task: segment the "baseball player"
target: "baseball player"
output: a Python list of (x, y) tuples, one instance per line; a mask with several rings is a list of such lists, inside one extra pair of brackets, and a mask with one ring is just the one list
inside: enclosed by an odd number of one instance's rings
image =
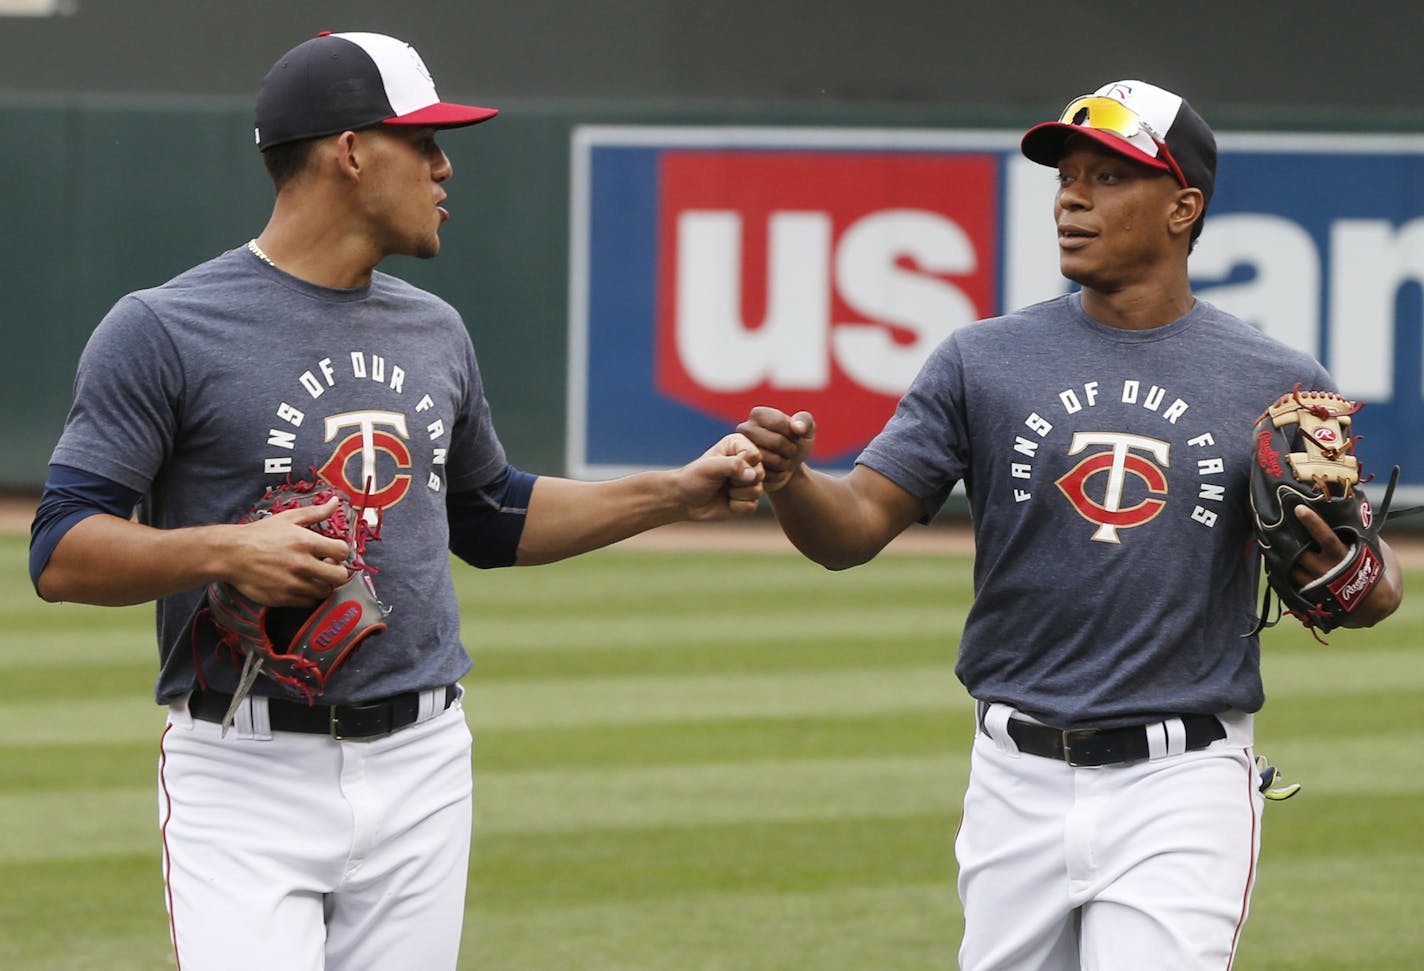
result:
[[(388, 255), (436, 256), (452, 168), (435, 135), (494, 117), (495, 109), (443, 102), (416, 51), (398, 39), (373, 33), (323, 34), (288, 51), (270, 69), (257, 96), (255, 141), (275, 186), (275, 206), (261, 234), (159, 286), (122, 297), (95, 330), (79, 363), (73, 407), (56, 448), (32, 533), (31, 573), (43, 599), (117, 605), (156, 600), (161, 667), (155, 699), (169, 708), (159, 764), (159, 804), (166, 897), (176, 961), (182, 969), (452, 969), (459, 949), (471, 823), (470, 740), (457, 684), (472, 666), (461, 640), (448, 552), (480, 567), (544, 563), (594, 549), (669, 521), (719, 518), (754, 509), (760, 495), (758, 454), (743, 437), (731, 434), (683, 468), (594, 483), (531, 475), (510, 465), (493, 425), (470, 337), (457, 312), (443, 301), (375, 268)], [(205, 586), (216, 583), (275, 608), (310, 608), (348, 580), (348, 542), (310, 529), (336, 513), (338, 498), (235, 522), (269, 486), (306, 479), (345, 495), (364, 523), (365, 561), (391, 611), (387, 629), (351, 656), (314, 705), (289, 696), (271, 679), (260, 677), (237, 699), (239, 664), (201, 622)]]
[[(909, 525), (935, 515), (957, 481), (966, 485), (976, 538), (973, 602), (959, 647), (956, 672), (977, 703), (971, 770), (956, 847), (965, 929), (959, 960), (967, 971), (1187, 971), (1225, 971), (1233, 961), (1253, 884), (1263, 801), (1253, 755), (1252, 715), (1264, 701), (1255, 628), (1256, 567), (1247, 494), (1252, 428), (1259, 413), (1293, 385), (1334, 390), (1322, 366), (1192, 295), (1186, 265), (1212, 194), (1217, 167), (1214, 134), (1184, 99), (1152, 84), (1126, 79), (1073, 100), (1057, 121), (1032, 127), (1021, 141), (1026, 157), (1058, 171), (1054, 213), (1062, 272), (1080, 291), (960, 329), (934, 350), (892, 418), (843, 478), (805, 466), (816, 433), (812, 415), (756, 408), (740, 429), (761, 447), (773, 507), (786, 534), (808, 557), (834, 570), (863, 563)], [(1399, 566), (1385, 545), (1386, 574), (1348, 624), (1371, 625), (1395, 610), (1402, 596)], [(1321, 575), (1347, 551), (1316, 515), (1305, 513), (1319, 549), (1301, 562), (1303, 578)]]

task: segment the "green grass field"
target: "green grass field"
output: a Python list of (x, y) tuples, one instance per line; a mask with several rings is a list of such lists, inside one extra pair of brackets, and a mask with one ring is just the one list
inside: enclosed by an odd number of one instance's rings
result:
[[(950, 557), (888, 556), (857, 570), (832, 575), (794, 556), (615, 550), (536, 570), (455, 571), (476, 669), (466, 683), (475, 741), (476, 828), (462, 969), (485, 971), (918, 971), (953, 968), (959, 932), (952, 848), (972, 726), (967, 697), (952, 675), (953, 648), (968, 604), (969, 561)], [(170, 968), (162, 903), (153, 775), (163, 713), (150, 702), (156, 663), (149, 606), (122, 610), (46, 605), (34, 597), (25, 574), (23, 537), (0, 537), (0, 965), (7, 971), (143, 971)], [(1306, 789), (1290, 802), (1268, 806), (1258, 888), (1238, 969), (1410, 969), (1424, 967), (1424, 935), (1415, 908), (1424, 895), (1424, 704), (1424, 574), (1410, 576), (1415, 599), (1379, 631), (1337, 634), (1328, 648), (1283, 625), (1265, 636), (1269, 704), (1258, 721), (1258, 746)]]

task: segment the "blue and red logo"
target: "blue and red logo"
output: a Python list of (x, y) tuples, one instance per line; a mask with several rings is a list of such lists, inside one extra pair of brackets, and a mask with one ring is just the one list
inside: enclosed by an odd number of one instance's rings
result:
[(1001, 160), (992, 152), (939, 153), (874, 149), (734, 148), (633, 144), (595, 146), (587, 159), (587, 245), (574, 272), (586, 282), (573, 333), (570, 470), (599, 473), (658, 464), (680, 464), (741, 421), (756, 404), (814, 412), (819, 422), (816, 462), (845, 466), (884, 424), (926, 357), (953, 329), (991, 314), (998, 298)]
[(996, 161), (988, 156), (950, 157), (915, 154), (767, 151), (668, 151), (659, 163), (654, 387), (664, 396), (734, 426), (758, 403), (811, 411), (820, 418), (819, 455), (832, 461), (863, 444), (881, 428), (929, 351), (953, 330), (990, 312), (997, 251), (995, 236)]
[[(567, 473), (588, 478), (685, 462), (735, 426), (758, 403), (817, 415), (817, 466), (844, 469), (884, 424), (931, 350), (956, 328), (1066, 292), (1053, 231), (1054, 173), (1021, 157), (1018, 132), (777, 128), (593, 127), (575, 129), (573, 139)], [(1417, 416), (1424, 394), (1416, 294), (1424, 269), (1424, 155), (1410, 139), (1309, 135), (1222, 135), (1218, 184), (1204, 234), (1190, 264), (1196, 294), (1325, 363), (1346, 396), (1367, 400), (1376, 462), (1401, 465), (1405, 499), (1424, 494), (1424, 445)]]

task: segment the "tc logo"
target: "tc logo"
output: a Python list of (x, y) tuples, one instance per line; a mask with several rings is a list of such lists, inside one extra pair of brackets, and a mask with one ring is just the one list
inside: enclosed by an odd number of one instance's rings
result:
[[(1120, 543), (1118, 530), (1142, 525), (1155, 517), (1166, 504), (1163, 499), (1145, 498), (1131, 506), (1123, 507), (1128, 474), (1138, 478), (1150, 495), (1167, 495), (1168, 484), (1162, 468), (1169, 468), (1170, 443), (1142, 436), (1105, 432), (1080, 432), (1073, 435), (1069, 455), (1077, 455), (1091, 446), (1107, 446), (1110, 450), (1090, 454), (1055, 482), (1078, 514), (1098, 526), (1091, 539), (1097, 542)], [(1101, 503), (1088, 495), (1087, 486), (1093, 478), (1104, 471), (1106, 475)], [(1134, 450), (1147, 452), (1155, 462), (1137, 454)]]
[[(332, 442), (341, 430), (355, 427), (354, 431), (339, 442), (328, 460), (317, 471), (321, 478), (342, 491), (356, 503), (365, 495), (366, 507), (364, 518), (373, 526), (378, 525), (381, 510), (394, 505), (403, 499), (410, 486), (412, 459), (404, 440), (409, 438), (405, 416), (401, 413), (378, 411), (360, 411), (328, 416), (324, 422), (325, 442)], [(406, 472), (390, 473), (389, 465)], [(387, 462), (378, 461), (382, 454), (388, 458)], [(383, 472), (388, 478), (379, 479)]]

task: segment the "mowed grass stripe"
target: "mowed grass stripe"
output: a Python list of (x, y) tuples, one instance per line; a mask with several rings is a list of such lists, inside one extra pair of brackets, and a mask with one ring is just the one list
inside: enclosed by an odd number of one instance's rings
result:
[(483, 729), (475, 733), (474, 760), (477, 772), (506, 770), (751, 761), (938, 754), (948, 751), (966, 751), (974, 728), (968, 711), (956, 712), (929, 710), (857, 715), (815, 715), (603, 725), (592, 731), (585, 726), (512, 729)]
[(85, 665), (71, 663), (15, 666), (0, 670), (0, 704), (15, 700), (93, 698), (151, 698), (158, 665), (154, 659), (146, 658), (140, 661), (97, 663)]
[[(588, 637), (568, 648), (478, 647), (474, 650), (475, 669), (470, 677), (483, 682), (591, 677), (833, 670), (873, 666), (885, 668), (952, 663), (957, 639), (953, 623), (939, 627), (928, 619), (901, 618), (897, 629), (878, 629), (872, 641), (843, 619), (820, 618), (800, 625), (795, 614), (785, 626), (810, 628), (791, 638), (729, 640), (724, 632), (710, 637), (705, 626), (684, 628), (664, 626), (642, 631), (640, 637)], [(156, 651), (140, 649), (94, 651), (94, 635), (83, 636), (84, 647), (73, 649), (53, 637), (36, 638), (32, 650), (0, 652), (0, 702), (45, 698), (151, 696), (158, 669)], [(362, 650), (381, 650), (379, 637), (367, 643)]]
[(70, 860), (158, 851), (156, 777), (152, 772), (146, 783), (124, 787), (92, 787), (86, 790), (49, 790), (24, 794), (8, 793), (0, 796), (0, 818), (7, 822), (0, 830), (0, 865), (21, 862)]
[[(585, 832), (679, 826), (825, 820), (849, 816), (887, 820), (931, 811), (956, 816), (968, 762), (961, 756), (715, 765), (483, 774), (476, 782), (476, 830), (479, 834)], [(84, 789), (48, 789), (0, 794), (0, 817), (9, 824), (0, 830), (0, 862), (64, 859), (140, 851), (155, 844), (157, 801), (151, 772), (146, 784)], [(290, 822), (292, 832), (321, 821)]]
[[(1375, 790), (1364, 788), (1351, 792), (1312, 788), (1311, 778), (1306, 778), (1302, 791), (1286, 802), (1269, 804), (1263, 823), (1263, 833), (1273, 861), (1287, 861), (1394, 857), (1401, 855), (1424, 854), (1424, 847), (1418, 838), (1420, 789)], [(1424, 899), (1424, 869), (1419, 869), (1398, 889), (1411, 891), (1417, 899)]]
[[(776, 644), (773, 648), (761, 643), (713, 644), (637, 644), (615, 648), (532, 651), (490, 648), (477, 653), (475, 670), (467, 677), (466, 684), (610, 677), (648, 677), (695, 674), (741, 674), (907, 667), (951, 664), (954, 645), (943, 636), (880, 638), (871, 646), (854, 633), (836, 639)], [(70, 661), (5, 665), (0, 659), (0, 703), (48, 698), (71, 699), (77, 694), (92, 698), (151, 697), (158, 667), (153, 657), (141, 659), (80, 664)], [(379, 651), (382, 642), (376, 637), (361, 649)]]
[(705, 675), (520, 682), (470, 683), (465, 705), (474, 728), (600, 725), (691, 720), (810, 716), (844, 713), (856, 715), (904, 711), (968, 709), (971, 703), (948, 666), (935, 666), (758, 675)]
[[(468, 719), (475, 729), (590, 726), (718, 719), (876, 714), (903, 711), (967, 710), (970, 703), (948, 666), (780, 674), (590, 679), (571, 681), (502, 682), (490, 686), (474, 681), (465, 702)], [(165, 710), (142, 698), (96, 698), (82, 703), (82, 718), (76, 716), (73, 704), (59, 707), (51, 700), (10, 701), (0, 705), (0, 738), (10, 745), (71, 744), (90, 739), (127, 744), (156, 738), (164, 723)]]
[(153, 606), (105, 609), (67, 604), (46, 604), (36, 599), (37, 610), (25, 613), (29, 625), (6, 618), (6, 628), (0, 635), (0, 670), (9, 671), (33, 667), (146, 662), (156, 673), (158, 661)]
[(1384, 639), (1386, 631), (1381, 630), (1377, 637), (1365, 638), (1374, 631), (1359, 632), (1360, 643), (1347, 650), (1276, 654), (1263, 652), (1262, 673), (1268, 700), (1281, 697), (1310, 697), (1327, 701), (1343, 695), (1388, 690), (1424, 693), (1424, 663), (1417, 663), (1418, 648), (1424, 641), (1410, 642)]
[(459, 968), (471, 971), (514, 971), (672, 969), (679, 971), (714, 971), (905, 968), (920, 971), (951, 968), (958, 940), (959, 904), (948, 874), (937, 881), (874, 887), (847, 886), (804, 892), (673, 895), (660, 899), (537, 907), (489, 908), (475, 900), (466, 918), (469, 928)]
[[(810, 763), (852, 754), (858, 758), (934, 758), (944, 755), (967, 758), (972, 736), (972, 718), (967, 711), (953, 716), (930, 714), (818, 720), (808, 724), (799, 719), (719, 723), (618, 726), (607, 739), (582, 729), (534, 730), (509, 734), (476, 735), (475, 762), (486, 772), (515, 772), (537, 764), (545, 771), (709, 763), (732, 756), (734, 763), (795, 761)], [(1424, 792), (1424, 732), (1417, 728), (1408, 734), (1359, 734), (1306, 740), (1277, 734), (1256, 747), (1284, 772), (1288, 780), (1302, 782), (1309, 792), (1383, 794)]]
[(80, 968), (113, 971), (173, 971), (173, 955), (168, 941), (160, 859), (155, 835), (147, 852), (115, 855), (96, 854), (83, 858), (21, 862), (0, 862), (0, 954), (6, 971), (75, 971)]
[[(848, 757), (919, 756), (966, 750), (973, 728), (967, 712), (911, 711), (859, 716), (819, 716), (639, 723), (602, 726), (592, 731), (586, 726), (478, 731), (475, 743), (476, 772), (707, 763), (830, 759)], [(36, 789), (83, 789), (91, 786), (122, 785), (151, 774), (156, 763), (161, 721), (149, 722), (159, 711), (140, 705), (139, 741), (119, 742), (91, 725), (85, 739), (60, 743), (44, 739), (32, 743), (0, 745), (0, 792), (26, 792)]]
[(10, 744), (0, 746), (0, 793), (29, 793), (41, 790), (83, 790), (113, 786), (127, 786), (150, 778), (155, 774), (158, 754), (158, 736), (156, 732), (148, 742), (118, 745), (101, 739), (78, 743), (15, 746)]
[(558, 904), (663, 898), (670, 894), (800, 892), (839, 888), (915, 884), (945, 880), (950, 872), (956, 814), (942, 812), (888, 817), (881, 815), (816, 820), (725, 822), (684, 826), (671, 821), (665, 826), (584, 831), (476, 834), (471, 888), (473, 907), (520, 908)]
[[(951, 753), (937, 756), (687, 765), (618, 769), (600, 768), (513, 772), (486, 771), (477, 778), (476, 829), (483, 833), (566, 832), (731, 822), (893, 817), (929, 812), (957, 815), (967, 769), (967, 755)], [(156, 808), (152, 782), (136, 786), (43, 789), (0, 795), (0, 816), (9, 824), (0, 831), (0, 861), (60, 859), (138, 850), (152, 841)], [(1397, 774), (1368, 776), (1354, 767), (1359, 751), (1386, 752), (1396, 758), (1415, 746), (1363, 738), (1321, 747), (1322, 766), (1305, 777), (1308, 789), (1289, 804), (1272, 805), (1267, 827), (1276, 845), (1288, 845), (1330, 817), (1330, 830), (1353, 833), (1353, 852), (1392, 853), (1399, 849), (1398, 836), (1386, 824), (1392, 818), (1407, 817), (1424, 790), (1424, 775), (1416, 764), (1401, 762)], [(1323, 848), (1309, 845), (1309, 851), (1319, 856)]]
[[(1251, 909), (1236, 965), (1254, 971), (1337, 971), (1341, 970), (1400, 971), (1424, 967), (1424, 925), (1418, 920), (1418, 901), (1424, 898), (1424, 855), (1415, 844), (1397, 846), (1395, 852), (1359, 856), (1337, 850), (1322, 856), (1287, 845), (1271, 830), (1275, 814), (1268, 811), (1266, 837)], [(1332, 842), (1349, 842), (1351, 833), (1335, 831)], [(1397, 819), (1388, 824), (1391, 829), (1398, 827)]]
[[(808, 679), (789, 675), (596, 680), (566, 684), (545, 682), (484, 684), (475, 679), (467, 703), (469, 717), (481, 737), (480, 749), (505, 764), (520, 750), (533, 751), (534, 765), (558, 763), (565, 749), (571, 757), (633, 762), (645, 757), (631, 748), (643, 734), (641, 723), (659, 723), (669, 750), (688, 745), (718, 760), (726, 754), (697, 744), (698, 739), (716, 740), (702, 725), (744, 719), (745, 745), (767, 747), (777, 735), (811, 739), (829, 730), (839, 737), (872, 738), (900, 717), (914, 717), (918, 726), (944, 723), (961, 739), (960, 714), (969, 710), (968, 698), (946, 668), (902, 672), (878, 670), (822, 673)], [(86, 699), (79, 719), (73, 710), (42, 701), (0, 703), (0, 737), (10, 746), (153, 743), (163, 724), (163, 711), (143, 697)], [(1274, 693), (1258, 724), (1258, 747), (1276, 757), (1289, 738), (1309, 739), (1309, 747), (1337, 741), (1343, 733), (1377, 733), (1383, 730), (1411, 730), (1416, 726), (1417, 692), (1338, 694), (1326, 705), (1316, 705), (1313, 694), (1304, 698)], [(869, 719), (863, 735), (852, 720), (848, 732), (837, 729), (847, 717)], [(507, 751), (494, 733), (509, 733), (514, 747)], [(592, 724), (606, 725), (607, 737), (585, 730)], [(1376, 765), (1377, 759), (1364, 758), (1360, 765)]]
[(53, 699), (10, 701), (0, 704), (0, 738), (7, 746), (35, 746), (81, 744), (89, 741), (126, 744), (148, 742), (156, 749), (166, 718), (166, 709), (155, 705), (150, 696), (133, 698), (75, 697), (62, 704)]
[(485, 773), (476, 783), (476, 828), (486, 833), (575, 831), (754, 821), (811, 821), (842, 817), (889, 818), (933, 812), (958, 815), (969, 760), (962, 754), (942, 756), (829, 760), (806, 763), (793, 761), (634, 768)]
[[(1424, 724), (1420, 716), (1421, 693), (1409, 690), (1380, 690), (1347, 694), (1324, 701), (1316, 694), (1283, 694), (1268, 692), (1267, 704), (1255, 720), (1257, 746), (1269, 749), (1274, 740), (1283, 737), (1290, 740), (1327, 740), (1356, 734), (1383, 735), (1398, 733), (1412, 734), (1418, 732)], [(1401, 657), (1401, 667), (1408, 666), (1410, 659)]]
[[(478, 649), (469, 683), (679, 674), (721, 674), (907, 667), (953, 663), (956, 638), (946, 630), (910, 625), (896, 633), (877, 629), (874, 638), (840, 620), (833, 635), (814, 627), (800, 639), (745, 640), (712, 642), (683, 637), (677, 628), (646, 631), (640, 641), (622, 640), (620, 647), (595, 648), (586, 644), (566, 650)], [(150, 696), (157, 671), (156, 656), (140, 650), (98, 651), (91, 636), (80, 649), (57, 648), (49, 637), (33, 650), (15, 651), (13, 638), (7, 634), (0, 657), (0, 703), (48, 698)], [(1388, 689), (1424, 692), (1424, 667), (1403, 663), (1399, 652), (1410, 649), (1392, 644), (1338, 652), (1268, 653), (1262, 665), (1270, 702), (1293, 697), (1331, 697)], [(380, 650), (378, 638), (362, 649)]]
[(1372, 628), (1358, 629), (1339, 629), (1323, 636), (1327, 643), (1322, 643), (1292, 618), (1286, 617), (1276, 626), (1261, 633), (1262, 665), (1268, 668), (1278, 659), (1292, 657), (1317, 661), (1345, 660), (1362, 650), (1386, 648), (1407, 649), (1424, 643), (1424, 597), (1417, 594), (1424, 581), (1424, 570), (1405, 571), (1406, 597), (1401, 607), (1382, 624)]
[[(457, 563), (452, 574), (463, 607), (476, 619), (483, 610), (505, 618), (548, 619), (551, 608), (603, 615), (684, 616), (684, 611), (705, 612), (710, 605), (722, 608), (722, 620), (737, 616), (741, 605), (778, 610), (793, 609), (818, 597), (824, 605), (867, 602), (922, 604), (925, 592), (966, 589), (973, 570), (968, 560), (945, 557), (886, 557), (852, 571), (830, 572), (799, 557), (775, 553), (636, 551), (612, 549), (528, 570), (475, 571)], [(731, 592), (742, 599), (737, 602), (715, 599)]]
[[(664, 820), (685, 823), (746, 819), (768, 820), (905, 814), (929, 810), (958, 813), (968, 769), (968, 754), (961, 750), (937, 755), (693, 765), (549, 770), (540, 772), (484, 772), (477, 781), (477, 813), (487, 827), (499, 830), (543, 830), (654, 825)], [(1424, 797), (1424, 774), (1417, 758), (1400, 760), (1397, 772), (1371, 776), (1352, 767), (1361, 751), (1384, 753), (1399, 758), (1423, 738), (1395, 740), (1347, 740), (1320, 747), (1320, 768), (1286, 775), (1308, 787), (1288, 804), (1270, 806), (1290, 824), (1292, 810), (1312, 816), (1311, 823), (1333, 815), (1342, 831), (1369, 824), (1375, 830), (1353, 841), (1356, 852), (1389, 851), (1390, 841), (1375, 845), (1374, 834), (1391, 832), (1385, 822)], [(1288, 769), (1300, 763), (1287, 759), (1275, 760)]]
[[(691, 654), (723, 650), (734, 656), (756, 653), (776, 656), (783, 648), (819, 645), (834, 653), (852, 649), (875, 653), (882, 643), (905, 641), (929, 645), (939, 658), (952, 657), (965, 619), (963, 611), (920, 600), (917, 604), (873, 604), (859, 600), (835, 603), (807, 602), (777, 605), (765, 614), (756, 604), (726, 606), (731, 595), (700, 597), (669, 615), (624, 609), (605, 615), (596, 608), (562, 607), (559, 615), (532, 622), (530, 618), (490, 618), (468, 610), (462, 613), (462, 631), (468, 648), (478, 658), (516, 651), (530, 654), (530, 665), (557, 664), (562, 660), (578, 663), (578, 652), (605, 652), (634, 645), (660, 648), (673, 663)], [(746, 610), (756, 614), (754, 637), (729, 620), (729, 613), (739, 614)], [(866, 611), (874, 606), (891, 607), (867, 625)]]
[[(893, 623), (874, 622), (872, 631), (839, 614), (830, 619), (809, 608), (806, 614), (793, 612), (782, 623), (797, 636), (736, 637), (707, 635), (707, 625), (659, 625), (644, 621), (631, 622), (616, 636), (566, 634), (588, 625), (586, 619), (565, 617), (548, 620), (531, 636), (545, 646), (520, 644), (514, 635), (506, 640), (513, 646), (494, 646), (491, 638), (473, 647), (475, 677), (485, 681), (670, 672), (824, 670), (850, 667), (953, 663), (959, 621), (932, 610), (905, 615), (897, 612)], [(56, 633), (22, 638), (7, 630), (0, 642), (0, 701), (84, 690), (84, 694), (150, 693), (157, 670), (157, 656), (147, 630), (132, 644), (113, 632)], [(1383, 629), (1343, 634), (1355, 642), (1335, 652), (1314, 644), (1307, 650), (1263, 651), (1263, 669), (1269, 696), (1346, 691), (1424, 688), (1424, 670), (1400, 660), (1399, 652), (1412, 650), (1412, 642)], [(468, 626), (475, 641), (484, 638), (477, 622)], [(380, 649), (377, 639), (367, 649)]]
[(18, 647), (42, 646), (48, 643), (81, 646), (88, 638), (102, 638), (108, 642), (120, 642), (126, 645), (140, 645), (149, 653), (156, 653), (156, 639), (154, 633), (154, 607), (150, 604), (126, 607), (108, 608), (69, 603), (53, 604), (41, 600), (32, 593), (31, 598), (16, 606), (7, 618), (6, 640)]
[(933, 633), (892, 637), (884, 634), (868, 645), (861, 634), (842, 625), (840, 635), (823, 638), (813, 634), (806, 640), (759, 643), (693, 643), (683, 640), (673, 645), (654, 638), (654, 643), (595, 649), (586, 645), (567, 651), (546, 650), (486, 649), (476, 652), (474, 669), (469, 678), (482, 683), (587, 677), (629, 677), (692, 674), (734, 674), (768, 672), (805, 672), (873, 668), (917, 667), (952, 664), (955, 643)]

